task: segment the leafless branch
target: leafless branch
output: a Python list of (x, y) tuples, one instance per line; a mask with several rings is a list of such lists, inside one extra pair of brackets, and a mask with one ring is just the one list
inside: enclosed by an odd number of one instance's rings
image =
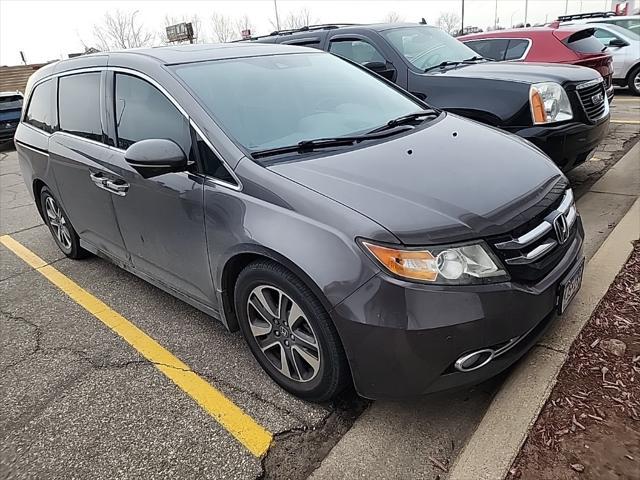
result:
[(230, 41), (234, 39), (235, 34), (231, 19), (227, 16), (214, 12), (211, 17), (212, 27), (215, 42), (216, 41), (222, 43)]
[(151, 46), (155, 40), (155, 35), (144, 27), (137, 17), (139, 11), (125, 12), (117, 10), (113, 13), (106, 13), (102, 24), (94, 25), (94, 40), (100, 50), (105, 51), (116, 49), (124, 49)]

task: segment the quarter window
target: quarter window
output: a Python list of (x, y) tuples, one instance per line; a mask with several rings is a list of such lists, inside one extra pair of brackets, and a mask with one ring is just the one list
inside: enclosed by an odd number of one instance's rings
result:
[(329, 52), (348, 59), (362, 65), (369, 63), (385, 63), (386, 61), (380, 52), (368, 42), (361, 40), (337, 40), (331, 42)]
[(126, 149), (137, 141), (148, 139), (170, 139), (177, 143), (183, 150), (188, 157), (192, 146), (188, 121), (176, 107), (156, 88), (147, 82), (137, 77), (131, 75), (116, 73), (115, 80), (115, 104), (114, 108), (117, 139), (117, 146), (122, 149)]
[(60, 77), (58, 88), (58, 99), (59, 127), (61, 131), (96, 141), (103, 141), (103, 132), (101, 122), (100, 89), (101, 72), (92, 72)]
[(52, 80), (46, 80), (35, 87), (32, 93), (27, 111), (23, 121), (50, 134), (53, 130), (53, 125), (51, 111), (52, 88), (53, 84)]
[(481, 56), (488, 59), (500, 61), (504, 59), (506, 49), (509, 41), (505, 39), (485, 39), (481, 40), (477, 40), (465, 42), (465, 44), (476, 52)]
[(508, 47), (505, 56), (505, 60), (520, 60), (524, 55), (527, 49), (529, 44), (529, 40), (519, 39), (513, 39), (509, 41)]

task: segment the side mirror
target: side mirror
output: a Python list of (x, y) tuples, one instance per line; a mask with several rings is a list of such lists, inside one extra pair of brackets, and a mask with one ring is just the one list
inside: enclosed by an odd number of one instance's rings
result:
[(629, 45), (629, 43), (622, 39), (618, 38), (614, 38), (609, 42), (608, 46), (611, 47), (624, 47)]
[(187, 169), (188, 165), (186, 156), (181, 147), (171, 140), (165, 139), (148, 139), (139, 141), (130, 146), (125, 152), (125, 160), (141, 174), (145, 178), (161, 175), (165, 173), (183, 171)]
[(392, 81), (395, 74), (395, 69), (389, 64), (382, 62), (369, 62), (362, 64), (362, 66)]

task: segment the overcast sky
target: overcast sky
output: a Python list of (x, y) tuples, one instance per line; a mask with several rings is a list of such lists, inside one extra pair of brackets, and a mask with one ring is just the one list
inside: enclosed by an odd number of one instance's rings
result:
[[(23, 51), (29, 64), (63, 58), (69, 53), (83, 51), (82, 42), (93, 45), (93, 25), (101, 23), (106, 12), (138, 10), (140, 19), (148, 30), (159, 33), (164, 30), (164, 16), (181, 17), (196, 14), (200, 17), (204, 36), (211, 37), (211, 14), (215, 12), (234, 18), (247, 14), (254, 26), (253, 34), (266, 34), (272, 30), (271, 23), (275, 16), (273, 0), (244, 0), (228, 1), (184, 0), (180, 1), (148, 0), (111, 1), (93, 0), (0, 0), (0, 65), (13, 65), (21, 63), (19, 51)], [(432, 25), (443, 11), (460, 13), (462, 0), (353, 0), (349, 1), (331, 0), (302, 1), (298, 0), (276, 0), (281, 21), (290, 12), (308, 9), (317, 23), (341, 22), (362, 23), (383, 21), (388, 12), (395, 12), (406, 21), (418, 21), (422, 16)], [(528, 23), (550, 21), (564, 13), (568, 3), (569, 14), (584, 11), (599, 11), (610, 8), (611, 0), (528, 0)], [(465, 24), (485, 28), (494, 22), (496, 0), (465, 0)], [(498, 0), (499, 24), (508, 25), (524, 21), (526, 0)]]

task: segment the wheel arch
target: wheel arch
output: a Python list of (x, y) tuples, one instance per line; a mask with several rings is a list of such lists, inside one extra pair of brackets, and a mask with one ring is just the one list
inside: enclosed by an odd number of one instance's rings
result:
[(44, 187), (50, 188), (45, 184), (45, 182), (38, 178), (33, 180), (32, 189), (36, 206), (39, 213), (44, 222), (45, 218), (43, 208), (41, 202), (41, 192)]
[(234, 249), (226, 255), (225, 260), (216, 275), (217, 294), (219, 300), (221, 320), (230, 331), (236, 331), (239, 327), (234, 305), (235, 286), (239, 274), (248, 264), (261, 260), (270, 260), (281, 265), (295, 275), (314, 293), (328, 313), (332, 306), (317, 283), (302, 269), (287, 257), (271, 249), (257, 245), (244, 245)]

